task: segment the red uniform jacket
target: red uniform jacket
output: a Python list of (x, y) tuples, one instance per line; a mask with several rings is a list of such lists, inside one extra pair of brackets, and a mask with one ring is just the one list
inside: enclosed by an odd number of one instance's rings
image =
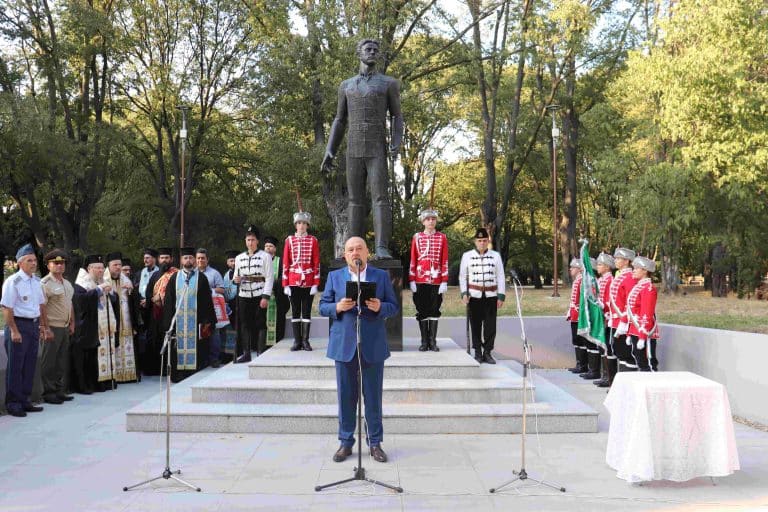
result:
[(448, 244), (446, 235), (437, 231), (431, 235), (421, 232), (414, 234), (411, 245), (409, 276), (409, 281), (419, 284), (427, 284), (438, 285), (448, 282)]
[(629, 321), (628, 334), (645, 340), (650, 339), (659, 339), (659, 331), (656, 321), (656, 316), (655, 311), (657, 299), (657, 292), (650, 278), (643, 278), (637, 282), (630, 292), (627, 299), (627, 312)]
[(613, 279), (613, 275), (609, 272), (607, 272), (598, 279), (598, 285), (600, 293), (600, 300), (604, 313), (605, 325), (609, 327), (611, 318), (610, 311), (610, 289)]
[(632, 270), (628, 268), (621, 270), (617, 276), (613, 280), (610, 289), (611, 315), (611, 328), (618, 329), (621, 324), (624, 329), (626, 329), (628, 319), (626, 313), (626, 303), (627, 297), (632, 288), (637, 283), (632, 274)]
[(314, 236), (307, 234), (302, 236), (291, 235), (285, 241), (283, 257), (283, 263), (282, 286), (295, 286), (307, 288), (320, 285), (320, 258), (318, 241)]
[(569, 322), (578, 322), (580, 298), (581, 292), (581, 285), (583, 277), (581, 273), (577, 275), (572, 284), (569, 307), (568, 312), (566, 317)]

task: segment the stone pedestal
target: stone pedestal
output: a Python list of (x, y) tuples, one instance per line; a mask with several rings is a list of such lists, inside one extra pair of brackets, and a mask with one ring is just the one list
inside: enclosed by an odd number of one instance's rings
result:
[[(367, 263), (372, 266), (383, 270), (387, 272), (391, 280), (399, 308), (397, 314), (386, 319), (387, 340), (390, 351), (403, 351), (402, 305), (403, 269), (401, 262), (396, 259), (385, 259), (383, 260), (371, 260)], [(335, 259), (331, 261), (330, 270), (335, 270), (346, 265), (346, 262), (342, 259)]]

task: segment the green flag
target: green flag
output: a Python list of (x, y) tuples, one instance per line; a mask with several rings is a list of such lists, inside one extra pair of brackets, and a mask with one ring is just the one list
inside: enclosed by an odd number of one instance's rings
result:
[(578, 334), (582, 336), (592, 343), (606, 345), (604, 315), (603, 310), (599, 303), (598, 299), (600, 293), (595, 273), (592, 267), (589, 255), (588, 247), (589, 241), (584, 239), (581, 249), (581, 259), (583, 266), (582, 280), (580, 293), (579, 310), (577, 329)]

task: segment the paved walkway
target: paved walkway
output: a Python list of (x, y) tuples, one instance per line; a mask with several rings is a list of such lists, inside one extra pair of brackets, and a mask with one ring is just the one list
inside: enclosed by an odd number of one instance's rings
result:
[(182, 468), (181, 477), (203, 488), (201, 494), (163, 480), (126, 493), (121, 488), (161, 474), (164, 464), (164, 434), (125, 432), (125, 411), (161, 390), (158, 378), (149, 378), (138, 384), (121, 385), (116, 392), (82, 396), (65, 405), (45, 405), (46, 411), (23, 418), (0, 417), (0, 511), (199, 511), (280, 510), (300, 511), (389, 510), (401, 511), (568, 510), (764, 510), (768, 511), (768, 433), (736, 424), (736, 434), (742, 470), (731, 476), (714, 480), (698, 479), (684, 483), (657, 482), (636, 487), (619, 480), (604, 462), (608, 419), (602, 403), (606, 393), (567, 372), (549, 370), (540, 374), (601, 411), (598, 434), (529, 434), (526, 467), (530, 474), (566, 486), (566, 494), (528, 482), (493, 495), (487, 491), (512, 477), (511, 471), (520, 467), (521, 441), (520, 435), (387, 435), (383, 445), (390, 457), (390, 463), (378, 464), (364, 454), (363, 463), (370, 477), (400, 485), (406, 490), (402, 496), (360, 481), (316, 494), (313, 486), (351, 476), (356, 457), (337, 465), (330, 460), (338, 444), (333, 435), (217, 434), (172, 434), (172, 468)]

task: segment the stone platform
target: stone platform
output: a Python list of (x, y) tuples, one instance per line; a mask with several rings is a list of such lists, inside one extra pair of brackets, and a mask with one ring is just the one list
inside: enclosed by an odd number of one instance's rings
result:
[[(215, 371), (198, 374), (172, 387), (171, 428), (174, 432), (334, 434), (338, 427), (334, 362), (324, 356), (328, 339), (313, 339), (314, 352), (290, 352), (290, 340), (281, 342), (248, 365), (227, 365)], [(424, 433), (457, 434), (503, 434), (520, 432), (522, 428), (522, 377), (506, 366), (479, 364), (448, 337), (438, 339), (440, 352), (418, 353), (418, 339), (405, 338), (403, 352), (394, 352), (385, 364), (383, 408), (385, 431), (395, 434)], [(537, 422), (539, 432), (596, 432), (598, 412), (543, 379), (539, 379), (535, 389), (529, 390), (528, 428)], [(127, 411), (126, 422), (128, 431), (157, 431), (159, 421), (164, 423), (164, 392)]]

